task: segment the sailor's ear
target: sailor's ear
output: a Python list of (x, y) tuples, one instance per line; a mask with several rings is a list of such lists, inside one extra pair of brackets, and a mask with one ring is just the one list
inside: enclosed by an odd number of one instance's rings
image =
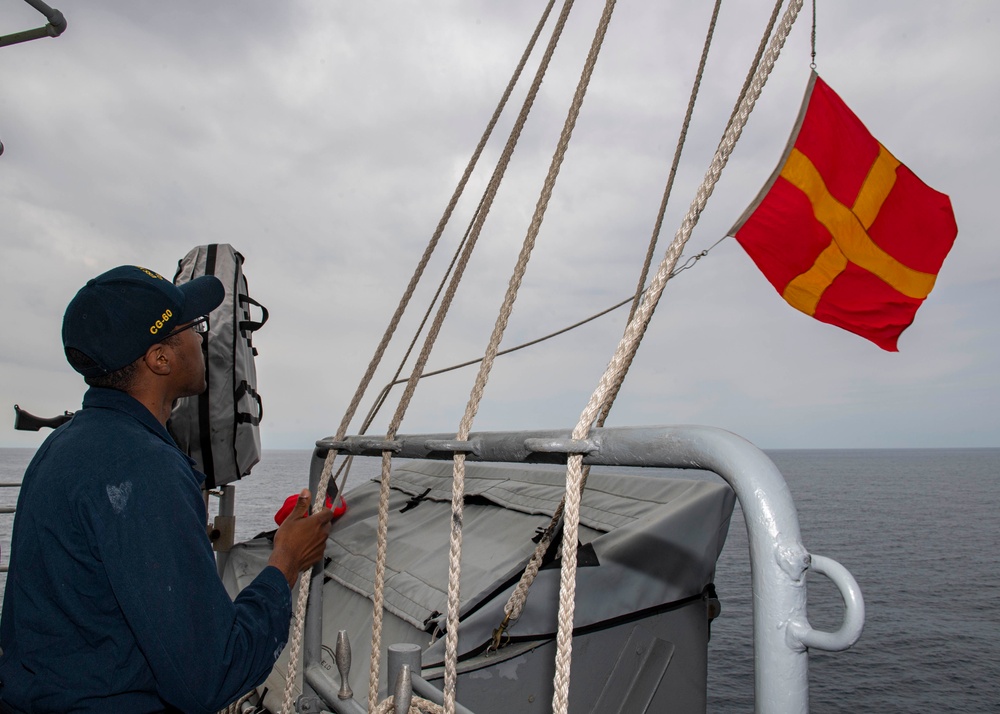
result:
[(149, 347), (143, 357), (144, 364), (155, 374), (160, 375), (166, 375), (170, 373), (173, 354), (168, 345), (161, 342), (153, 345)]

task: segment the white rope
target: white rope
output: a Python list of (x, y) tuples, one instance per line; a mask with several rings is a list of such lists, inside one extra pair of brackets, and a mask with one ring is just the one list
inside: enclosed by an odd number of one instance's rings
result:
[(252, 690), (240, 697), (218, 713), (219, 714), (240, 714), (242, 705), (247, 702), (256, 694), (256, 690)]
[[(548, 17), (554, 2), (550, 0), (494, 113), (420, 260), (359, 385), (337, 431), (336, 439), (343, 439), (361, 401), (416, 288), (458, 201), (464, 190), (520, 74)], [(295, 674), (301, 654), (301, 643), (312, 573), (308, 570), (300, 578), (300, 588), (295, 610), (295, 617), (289, 643), (289, 662), (281, 713), (290, 714), (293, 704)], [(537, 76), (533, 88), (521, 110), (519, 122), (508, 142), (505, 161), (509, 163), (510, 157), (541, 81), (541, 76)], [(316, 494), (327, 493), (337, 451), (331, 450), (326, 457)], [(498, 168), (490, 185), (494, 197), (503, 173)], [(386, 493), (386, 504), (389, 482), (389, 466), (383, 466), (383, 489)], [(313, 506), (313, 513), (318, 512), (325, 504), (325, 499), (317, 494)], [(390, 432), (394, 434), (405, 408), (404, 403)], [(381, 564), (384, 579), (385, 546), (381, 546)], [(376, 618), (381, 629), (381, 608), (376, 604)], [(463, 254), (462, 266), (467, 263), (472, 245)], [(409, 394), (402, 397), (407, 405), (412, 394), (411, 389)], [(377, 682), (378, 669), (375, 663), (373, 679)], [(378, 648), (372, 647), (373, 659), (377, 658)], [(376, 580), (379, 580), (379, 562), (376, 566)], [(447, 307), (439, 311), (443, 320)], [(422, 372), (423, 363), (417, 362)], [(370, 696), (370, 708), (374, 700)], [(436, 334), (429, 342), (433, 344)], [(551, 49), (546, 56), (551, 58)], [(487, 204), (484, 214), (490, 209)], [(566, 5), (573, 5), (571, 0)]]
[[(386, 437), (389, 441), (394, 437), (412, 397), (451, 304), (496, 195), (517, 144), (573, 5), (573, 0), (566, 0), (527, 96), (489, 183), (483, 204), (441, 303), (437, 314), (428, 332), (396, 411), (390, 423)], [(373, 639), (369, 689), (369, 711), (374, 709), (377, 698), (377, 687), (379, 670), (381, 625), (383, 614), (378, 602), (373, 610)], [(376, 564), (376, 596), (383, 580), (382, 576), (385, 566), (385, 547), (379, 542)], [(387, 458), (383, 461), (382, 488), (387, 494), (390, 475)], [(379, 521), (380, 539), (384, 538), (385, 528), (382, 524), (383, 514), (380, 506)], [(446, 685), (445, 695), (447, 700), (448, 694)]]
[[(717, 0), (704, 46), (681, 135), (662, 200), (639, 283), (640, 290), (644, 284), (655, 245), (658, 240), (663, 218), (690, 118), (704, 68), (722, 0)], [(779, 16), (783, 0), (776, 0), (772, 13), (727, 124), (728, 129), (746, 96), (750, 85), (756, 73), (763, 55), (768, 46), (772, 31)], [(617, 374), (615, 383), (604, 403), (599, 416), (595, 423), (596, 427), (602, 427), (607, 419), (632, 363), (635, 354), (633, 351)], [(697, 261), (727, 237), (723, 236), (714, 245), (689, 259), (685, 266), (689, 266), (692, 260)], [(641, 290), (636, 293), (627, 323), (631, 321), (642, 296)], [(667, 277), (668, 280), (684, 269), (675, 266)], [(585, 488), (590, 469), (585, 469), (582, 485)]]
[[(444, 710), (442, 706), (413, 694), (410, 706), (408, 710), (408, 714), (442, 714)], [(389, 696), (381, 702), (378, 705), (373, 711), (377, 714), (389, 714), (394, 712), (394, 696)]]
[(679, 135), (672, 162), (656, 219), (636, 288), (635, 296), (629, 314), (627, 322), (631, 320), (639, 303), (648, 273), (655, 251), (663, 221), (691, 121), (718, 18), (722, 0), (716, 0), (697, 69), (686, 112)]
[[(393, 386), (408, 381), (399, 377), (432, 313), (433, 309), (446, 285), (473, 231), (479, 215), (485, 210), (489, 211), (489, 189), (488, 187), (474, 212), (473, 217), (442, 278), (434, 295), (429, 302), (428, 306), (391, 380), (380, 392), (362, 423), (359, 434), (365, 434), (388, 395), (389, 389)], [(464, 188), (478, 159), (485, 147), (486, 143), (519, 79), (555, 4), (555, 0), (549, 0), (514, 72), (511, 77), (505, 90), (462, 178), (460, 187)], [(447, 220), (461, 191), (457, 190), (435, 234), (439, 235)], [(429, 373), (422, 373), (421, 378), (429, 376)]]
[[(712, 41), (722, 1), (716, 0), (704, 43), (700, 61), (697, 69), (686, 112), (656, 219), (643, 264), (627, 322), (631, 321), (642, 298), (645, 283), (653, 257), (681, 155), (686, 142), (686, 138)], [(499, 647), (500, 639), (511, 623), (517, 620), (522, 612), (530, 589), (540, 569), (544, 556), (551, 544), (564, 510), (565, 501), (561, 501), (549, 524), (544, 531), (515, 589), (511, 594), (504, 608), (505, 617), (498, 630), (494, 645)], [(601, 414), (599, 426), (604, 422), (617, 394), (617, 389)], [(589, 470), (585, 468), (581, 489), (585, 486)]]
[[(572, 439), (585, 439), (599, 413), (623, 366), (634, 354), (664, 287), (726, 164), (781, 50), (802, 5), (802, 0), (792, 0), (741, 104), (734, 120), (729, 126), (690, 207), (647, 290), (643, 301), (629, 325), (613, 357), (572, 433)], [(568, 711), (573, 622), (575, 611), (575, 584), (580, 495), (583, 472), (581, 454), (569, 457), (566, 483), (563, 543), (557, 640), (556, 673), (554, 681), (553, 714), (564, 714)]]
[[(793, 0), (735, 120), (731, 123), (691, 207), (616, 352), (573, 433), (573, 439), (585, 438), (626, 362), (630, 362), (664, 286), (727, 161), (800, 8), (802, 0)], [(575, 572), (581, 490), (584, 474), (581, 455), (569, 458), (566, 487), (566, 520), (564, 529), (553, 714), (564, 714), (568, 708), (569, 673), (575, 593)], [(448, 638), (455, 641), (446, 643), (445, 713), (454, 713), (460, 569), (462, 504), (464, 493), (464, 457), (456, 454), (449, 587)], [(600, 26), (559, 145), (507, 294), (515, 297), (564, 154), (616, 0), (607, 0)], [(379, 711), (377, 700), (387, 524), (391, 453), (384, 452), (380, 500), (372, 649), (368, 711)], [(489, 208), (478, 217), (473, 233), (412, 374), (386, 439), (393, 439), (435, 339)], [(506, 299), (480, 370), (482, 381), (478, 378), (460, 428), (460, 440), (467, 437), (512, 307)], [(294, 668), (301, 648), (302, 623), (312, 572), (302, 575), (290, 648), (290, 662), (282, 713), (290, 712)], [(398, 319), (398, 311), (367, 372), (337, 435), (342, 439), (351, 418)], [(491, 182), (492, 196), (502, 176), (522, 125), (515, 128)], [(336, 452), (331, 451), (324, 465), (317, 494), (323, 494), (328, 487)], [(533, 93), (525, 103), (519, 122), (525, 116), (534, 98)], [(567, 0), (559, 23), (563, 23), (573, 0)], [(322, 508), (325, 499), (316, 497), (313, 512)], [(408, 301), (414, 286), (412, 280), (403, 301)], [(546, 58), (559, 38), (554, 33)], [(412, 706), (411, 711), (436, 711)], [(429, 256), (426, 252), (419, 272)]]
[[(615, 0), (608, 0), (590, 49), (559, 140), (531, 221), (520, 252), (474, 385), (456, 435), (457, 441), (467, 440), (476, 415), (525, 273), (579, 115), (615, 5)], [(449, 573), (445, 660), (444, 706), (446, 714), (454, 714), (457, 684), (457, 653), (460, 607), (460, 582), (465, 483), (465, 454), (455, 453), (454, 460), (452, 495), (452, 512), (449, 557)]]

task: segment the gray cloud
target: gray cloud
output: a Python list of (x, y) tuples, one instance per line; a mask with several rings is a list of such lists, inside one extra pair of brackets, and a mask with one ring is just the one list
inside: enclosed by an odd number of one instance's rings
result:
[[(139, 263), (168, 274), (187, 249), (204, 242), (230, 242), (245, 254), (252, 291), (271, 309), (272, 320), (258, 337), (265, 447), (308, 448), (315, 439), (334, 431), (386, 322), (534, 25), (539, 3), (179, 2), (56, 3), (70, 21), (64, 36), (0, 49), (0, 234), (7, 333), (0, 351), (0, 401), (45, 414), (75, 408), (84, 389), (60, 356), (59, 325), (64, 304), (89, 277), (120, 263)], [(1000, 249), (991, 232), (996, 140), (998, 60), (993, 4), (983, 1), (949, 5), (900, 1), (820, 5), (818, 71), (884, 143), (926, 182), (951, 196), (961, 233), (935, 288), (893, 355), (785, 306), (734, 241), (726, 241), (669, 287), (610, 422), (619, 424), (709, 423), (737, 431), (764, 447), (997, 445), (1000, 441), (997, 308), (1000, 303)], [(536, 337), (602, 309), (633, 291), (680, 126), (711, 8), (702, 4), (620, 3), (503, 346)], [(473, 358), (483, 351), (577, 79), (600, 3), (580, 2), (516, 155), (430, 368)], [(476, 428), (556, 427), (574, 425), (622, 333), (624, 310), (572, 334), (499, 361)], [(773, 170), (797, 113), (809, 71), (809, 15), (804, 13), (687, 250), (699, 252), (723, 236)], [(705, 172), (771, 9), (768, 2), (744, 2), (723, 11), (658, 252), (662, 255)], [(426, 380), (402, 430), (447, 431), (457, 428), (475, 368)], [(469, 219), (512, 118), (504, 119), (430, 269), (434, 283)], [(8, 410), (0, 445), (35, 446), (40, 435), (13, 432)], [(38, 18), (20, 11), (0, 19), (3, 33), (32, 27)], [(393, 350), (377, 386), (390, 377), (404, 345)], [(413, 315), (399, 329), (405, 343), (420, 316)], [(419, 313), (435, 285), (427, 285), (415, 301)]]

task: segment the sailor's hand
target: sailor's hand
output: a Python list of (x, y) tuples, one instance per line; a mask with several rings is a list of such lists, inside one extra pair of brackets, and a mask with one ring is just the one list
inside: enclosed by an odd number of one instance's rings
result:
[(294, 587), (299, 573), (311, 567), (323, 557), (333, 515), (331, 510), (324, 508), (317, 514), (306, 516), (312, 498), (308, 489), (303, 489), (293, 510), (275, 532), (273, 552), (267, 563), (278, 568), (285, 575), (290, 587)]

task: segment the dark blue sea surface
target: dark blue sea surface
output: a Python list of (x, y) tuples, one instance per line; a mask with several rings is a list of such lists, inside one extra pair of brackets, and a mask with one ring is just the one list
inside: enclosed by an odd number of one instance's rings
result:
[[(864, 593), (867, 616), (862, 639), (847, 652), (810, 654), (810, 704), (813, 713), (838, 712), (1000, 712), (1000, 449), (921, 449), (917, 450), (796, 450), (767, 452), (784, 475), (797, 506), (804, 546), (812, 553), (833, 558), (851, 571)], [(753, 671), (750, 574), (746, 533), (742, 514), (737, 508), (717, 571), (716, 585), (724, 609), (713, 625), (709, 653), (709, 713), (722, 714), (753, 711)], [(273, 515), (284, 499), (307, 484), (308, 451), (267, 451), (251, 476), (237, 484), (237, 538), (241, 540), (274, 527)], [(838, 629), (844, 607), (836, 588), (823, 576), (812, 574), (809, 580), (809, 619), (815, 629)], [(19, 481), (32, 450), (0, 449), (0, 482)], [(376, 475), (380, 464), (374, 459), (357, 460), (348, 486)], [(0, 516), (0, 562), (6, 565), (11, 515)], [(14, 505), (17, 489), (1, 489), (0, 505)]]
[[(803, 544), (812, 553), (833, 558), (849, 569), (861, 587), (866, 607), (866, 625), (860, 641), (844, 653), (810, 653), (810, 711), (815, 712), (1000, 712), (1000, 450), (996, 449), (921, 450), (804, 450), (768, 452), (788, 483), (798, 511)], [(724, 614), (713, 624), (710, 651), (709, 708), (711, 712), (747, 712), (753, 708), (750, 575), (743, 513), (735, 513), (727, 544), (718, 564), (716, 582)], [(842, 621), (843, 603), (836, 588), (824, 576), (812, 574), (809, 579), (809, 620), (815, 629), (836, 630)]]

